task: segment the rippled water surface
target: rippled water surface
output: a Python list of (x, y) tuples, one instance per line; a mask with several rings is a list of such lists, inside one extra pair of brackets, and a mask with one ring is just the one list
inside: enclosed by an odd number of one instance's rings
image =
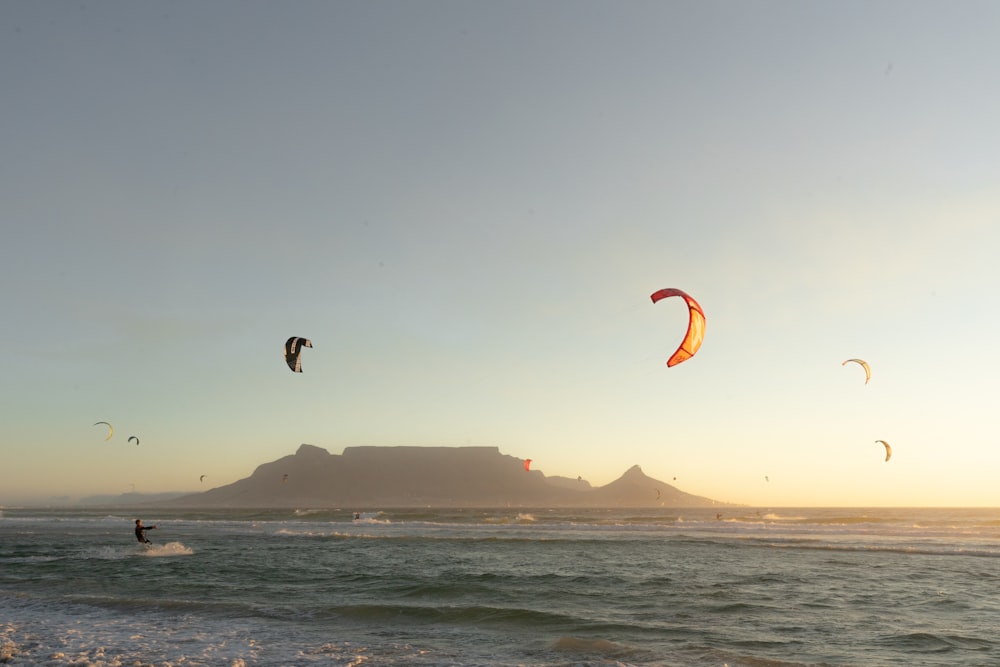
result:
[(315, 509), (268, 511), (143, 511), (144, 524), (157, 524), (151, 550), (137, 546), (131, 531), (135, 516), (120, 511), (5, 509), (0, 517), (0, 663), (31, 665), (641, 665), (758, 667), (764, 665), (1000, 665), (1000, 510), (853, 509), (713, 510), (386, 510), (366, 512), (356, 521), (352, 511)]

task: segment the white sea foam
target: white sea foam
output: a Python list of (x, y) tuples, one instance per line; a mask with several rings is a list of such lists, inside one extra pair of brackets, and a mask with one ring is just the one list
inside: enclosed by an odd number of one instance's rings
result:
[(147, 548), (140, 550), (139, 554), (148, 557), (156, 557), (175, 556), (194, 555), (193, 549), (179, 542), (170, 542), (160, 545), (161, 544), (146, 545)]

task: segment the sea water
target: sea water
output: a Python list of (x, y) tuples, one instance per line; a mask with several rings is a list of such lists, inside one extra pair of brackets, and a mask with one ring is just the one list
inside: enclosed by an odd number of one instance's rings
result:
[[(403, 510), (358, 508), (281, 510), (56, 510), (5, 508), (0, 515), (0, 663), (16, 665), (357, 665), (376, 666), (430, 665), (843, 666), (1000, 665), (1000, 511), (967, 509), (717, 509), (599, 510), (533, 509)], [(134, 519), (156, 525), (148, 550), (135, 543)]]

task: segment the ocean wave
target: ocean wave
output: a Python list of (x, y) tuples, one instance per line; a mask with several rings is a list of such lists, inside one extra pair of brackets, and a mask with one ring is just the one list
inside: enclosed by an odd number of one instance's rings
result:
[(996, 648), (996, 642), (981, 638), (952, 634), (941, 634), (926, 632), (912, 632), (891, 637), (885, 640), (885, 644), (896, 645), (910, 651), (916, 651), (939, 654), (960, 651), (988, 651)]
[(761, 547), (784, 549), (796, 549), (838, 552), (857, 552), (910, 554), (916, 555), (958, 556), (989, 558), (1000, 558), (1000, 545), (996, 546), (966, 547), (949, 544), (936, 545), (932, 544), (883, 544), (861, 543), (854, 544), (830, 542), (824, 542), (816, 540), (762, 541)]
[(729, 661), (723, 663), (723, 667), (807, 667), (806, 663), (770, 658), (762, 658), (757, 656), (747, 655), (739, 655), (726, 658)]
[(11, 565), (22, 564), (31, 564), (51, 562), (61, 560), (63, 556), (41, 555), (33, 555), (31, 556), (0, 556), (0, 564), (7, 564)]
[(315, 508), (317, 509), (295, 509), (292, 513), (296, 516), (311, 516), (319, 514), (329, 514), (331, 510), (325, 509)]
[(552, 647), (555, 651), (579, 654), (595, 655), (606, 658), (620, 658), (627, 657), (636, 653), (636, 649), (607, 639), (596, 639), (565, 636), (559, 638), (553, 642)]
[(515, 607), (503, 607), (479, 605), (453, 606), (382, 604), (362, 604), (329, 607), (327, 612), (331, 614), (369, 622), (375, 622), (385, 619), (392, 619), (397, 624), (402, 617), (412, 622), (422, 622), (451, 625), (496, 626), (536, 630), (546, 627), (560, 627), (566, 624), (579, 622), (578, 618), (562, 613), (541, 611)]
[(513, 517), (506, 515), (494, 517), (485, 517), (482, 522), (487, 525), (508, 525), (522, 523), (535, 523), (539, 520), (531, 513), (523, 512), (517, 514)]

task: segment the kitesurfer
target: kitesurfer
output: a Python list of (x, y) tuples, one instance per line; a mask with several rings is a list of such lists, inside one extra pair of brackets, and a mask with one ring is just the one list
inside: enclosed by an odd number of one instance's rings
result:
[(151, 541), (146, 538), (144, 531), (156, 529), (156, 525), (148, 526), (142, 526), (142, 519), (136, 519), (135, 524), (135, 534), (139, 543), (146, 544), (151, 544)]

